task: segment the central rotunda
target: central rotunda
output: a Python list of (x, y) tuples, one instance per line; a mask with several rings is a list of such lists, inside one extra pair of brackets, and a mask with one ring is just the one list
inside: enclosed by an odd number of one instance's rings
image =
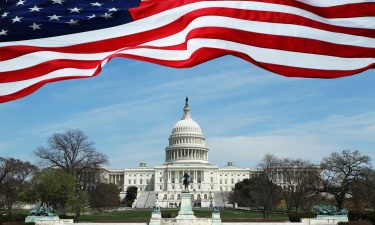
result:
[[(141, 162), (137, 168), (128, 168), (116, 170), (103, 168), (103, 178), (109, 182), (118, 185), (121, 190), (121, 194), (120, 198), (124, 198), (129, 187), (134, 186), (138, 188), (137, 198), (133, 205), (136, 208), (152, 208), (157, 200), (160, 207), (178, 207), (181, 200), (181, 193), (184, 188), (182, 184), (183, 176), (186, 172), (190, 178), (189, 190), (192, 196), (192, 200), (195, 207), (209, 207), (213, 200), (218, 207), (224, 207), (226, 194), (230, 192), (236, 183), (246, 178), (250, 178), (256, 175), (258, 171), (247, 168), (240, 168), (235, 166), (233, 162), (228, 162), (227, 166), (220, 168), (210, 163), (208, 155), (209, 149), (206, 147), (205, 140), (202, 130), (198, 123), (192, 119), (188, 98), (186, 98), (182, 118), (174, 126), (168, 140), (168, 145), (165, 149), (165, 162), (161, 165), (153, 167), (147, 166), (147, 163)], [(235, 149), (228, 149), (229, 152)]]
[(190, 112), (190, 108), (188, 104), (188, 98), (186, 98), (185, 106), (183, 110), (183, 115), (182, 119), (175, 124), (173, 128), (172, 133), (169, 138), (169, 146), (165, 148), (166, 154), (166, 164), (187, 163), (192, 163), (209, 164), (208, 159), (208, 149), (205, 145), (205, 139), (203, 135), (202, 131), (200, 127), (191, 117)]

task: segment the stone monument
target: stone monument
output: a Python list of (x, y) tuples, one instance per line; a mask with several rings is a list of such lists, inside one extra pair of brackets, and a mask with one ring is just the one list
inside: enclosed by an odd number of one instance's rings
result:
[(56, 211), (53, 209), (40, 202), (36, 206), (32, 208), (29, 214), (25, 219), (25, 223), (29, 223), (30, 222), (35, 223), (43, 221), (49, 223), (58, 223), (60, 220), (58, 216), (56, 215)]
[(212, 225), (222, 225), (222, 221), (221, 220), (219, 208), (216, 206), (214, 201), (213, 199), (211, 204), (212, 208)]
[(348, 211), (347, 209), (343, 209), (339, 211), (336, 210), (338, 209), (334, 206), (326, 205), (316, 205), (318, 206), (313, 206), (312, 211), (317, 215), (316, 219), (319, 220), (331, 220), (337, 222), (348, 222)]
[(183, 181), (184, 189), (181, 194), (181, 199), (180, 210), (177, 217), (175, 218), (178, 220), (183, 219), (181, 220), (195, 219), (197, 219), (196, 218), (192, 209), (192, 197), (190, 192), (189, 191), (190, 177), (186, 172), (183, 177), (184, 177)]
[(154, 206), (149, 225), (160, 225), (161, 223), (161, 216), (160, 207), (158, 203), (158, 200), (156, 200), (155, 206)]

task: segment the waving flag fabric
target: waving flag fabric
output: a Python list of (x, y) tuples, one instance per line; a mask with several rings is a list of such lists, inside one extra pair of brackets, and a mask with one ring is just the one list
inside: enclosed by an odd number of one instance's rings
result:
[(173, 0), (154, 0), (148, 1), (128, 0), (4, 0), (0, 2), (0, 102), (5, 102), (28, 95), (47, 83), (66, 79), (83, 78), (97, 75), (105, 64), (113, 57), (125, 57), (177, 68), (190, 67), (214, 58), (230, 54), (244, 59), (267, 70), (286, 76), (305, 77), (333, 78), (351, 75), (375, 67), (375, 0)]

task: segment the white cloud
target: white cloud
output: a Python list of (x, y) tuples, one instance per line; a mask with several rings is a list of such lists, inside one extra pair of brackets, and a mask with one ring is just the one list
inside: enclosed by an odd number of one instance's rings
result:
[(267, 132), (251, 135), (227, 137), (208, 137), (207, 142), (211, 150), (210, 157), (211, 161), (222, 164), (227, 161), (236, 161), (242, 166), (256, 166), (265, 154), (270, 153), (274, 154), (280, 157), (300, 158), (309, 160), (313, 162), (318, 162), (324, 157), (335, 151), (340, 151), (344, 149), (355, 150), (359, 150), (361, 153), (369, 155), (373, 160), (372, 162), (375, 166), (375, 151), (373, 150), (375, 142), (375, 117), (374, 113), (369, 113), (356, 116), (338, 116), (332, 117), (319, 121), (295, 124), (285, 129), (271, 130)]

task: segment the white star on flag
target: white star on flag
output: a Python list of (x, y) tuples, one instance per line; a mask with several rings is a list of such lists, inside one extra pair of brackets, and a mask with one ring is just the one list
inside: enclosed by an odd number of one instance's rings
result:
[(46, 16), (49, 17), (49, 20), (59, 20), (60, 17), (62, 17), (62, 16), (58, 16), (55, 14), (51, 16)]
[(91, 3), (92, 6), (96, 6), (101, 7), (102, 4), (98, 2), (94, 2), (96, 3)]
[(76, 7), (73, 8), (69, 8), (70, 12), (71, 13), (76, 12), (77, 13), (81, 13), (78, 11), (83, 10)]
[(34, 22), (33, 24), (28, 27), (32, 28), (35, 32), (35, 30), (41, 30), (41, 26), (43, 26), (41, 24), (37, 24)]
[(21, 19), (24, 17), (19, 17), (17, 16), (12, 19), (12, 23), (19, 22), (21, 22)]
[(72, 26), (75, 25), (79, 25), (78, 22), (78, 20), (74, 20), (72, 19), (69, 21), (65, 23), (67, 23)]
[(29, 8), (30, 10), (30, 12), (34, 12), (35, 11), (39, 12), (42, 8), (40, 8), (36, 5), (35, 4), (33, 8)]
[(102, 16), (100, 17), (104, 17), (106, 19), (113, 18), (112, 15), (112, 13), (106, 13)]

